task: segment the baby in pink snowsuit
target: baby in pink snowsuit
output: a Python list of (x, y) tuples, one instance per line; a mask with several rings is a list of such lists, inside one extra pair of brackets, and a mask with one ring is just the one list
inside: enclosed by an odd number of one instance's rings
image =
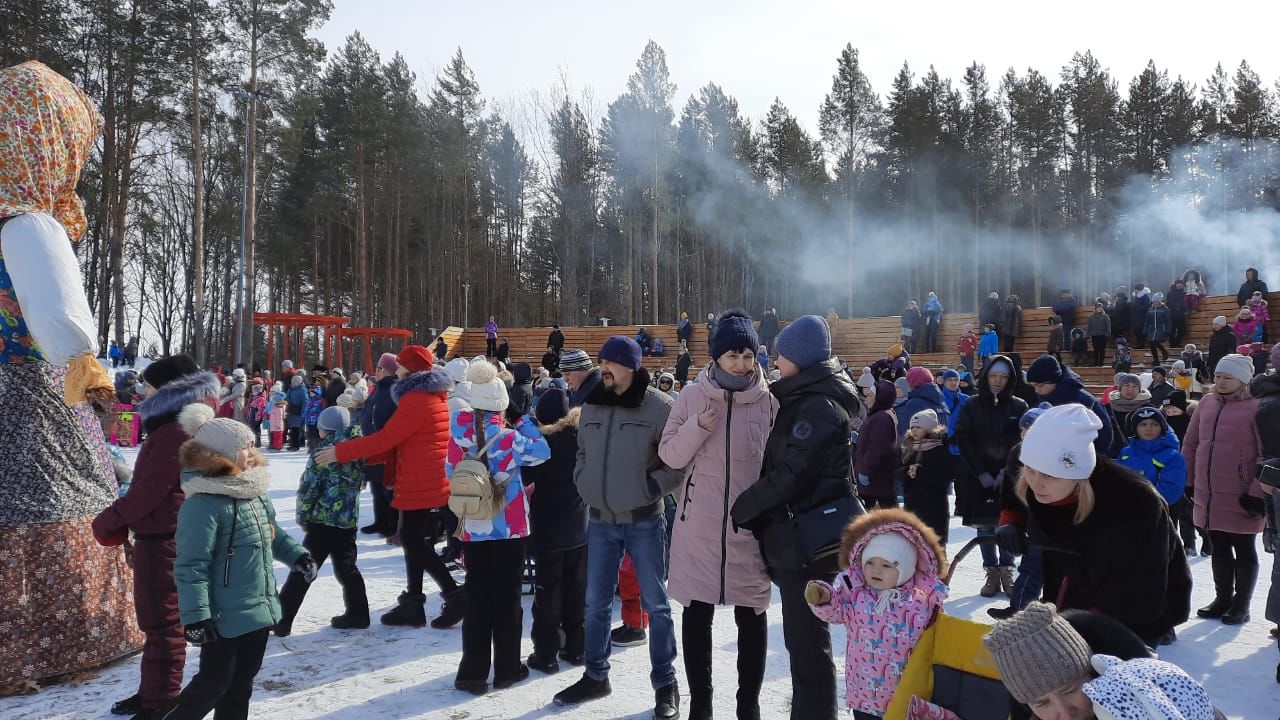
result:
[(849, 568), (835, 577), (833, 584), (812, 580), (804, 593), (814, 615), (828, 623), (840, 623), (847, 627), (845, 674), (847, 706), (854, 711), (855, 718), (881, 718), (890, 704), (912, 650), (947, 596), (948, 589), (943, 579), (944, 550), (936, 533), (909, 511), (892, 509), (872, 511), (852, 522), (843, 534), (841, 558)]

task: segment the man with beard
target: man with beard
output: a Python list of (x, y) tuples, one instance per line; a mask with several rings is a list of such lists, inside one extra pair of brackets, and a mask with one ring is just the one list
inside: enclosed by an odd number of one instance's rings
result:
[(610, 620), (623, 552), (629, 555), (640, 585), (642, 603), (650, 618), (651, 683), (655, 690), (655, 720), (671, 720), (678, 717), (680, 700), (674, 665), (676, 654), (675, 634), (665, 582), (665, 538), (664, 497), (678, 486), (683, 473), (665, 466), (656, 452), (673, 402), (665, 393), (651, 387), (638, 342), (623, 336), (612, 336), (599, 351), (599, 383), (588, 393), (581, 414), (574, 482), (590, 513), (588, 533), (588, 587), (585, 620), (585, 675), (576, 683), (555, 696), (556, 705), (573, 705), (609, 695)]

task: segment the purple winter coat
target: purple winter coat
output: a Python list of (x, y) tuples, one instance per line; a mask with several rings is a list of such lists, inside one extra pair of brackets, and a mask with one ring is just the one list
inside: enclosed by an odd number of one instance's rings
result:
[(896, 398), (896, 389), (893, 383), (882, 380), (876, 383), (874, 402), (868, 416), (859, 429), (855, 457), (855, 469), (858, 493), (865, 497), (886, 498), (895, 496), (893, 478), (898, 462), (896, 419), (891, 409)]
[(1240, 505), (1239, 498), (1245, 494), (1261, 498), (1263, 494), (1256, 476), (1256, 463), (1259, 458), (1261, 443), (1254, 420), (1261, 400), (1251, 397), (1246, 390), (1241, 396), (1224, 396), (1212, 391), (1204, 396), (1191, 420), (1182, 448), (1187, 467), (1188, 481), (1195, 489), (1194, 524), (1202, 528), (1240, 534), (1257, 534), (1265, 528), (1265, 518), (1251, 518)]
[[(757, 369), (756, 383), (746, 390), (732, 393), (732, 413), (728, 403), (728, 393), (719, 387), (708, 368), (702, 371), (697, 381), (681, 391), (669, 415), (658, 448), (659, 456), (670, 468), (684, 468), (684, 481), (678, 493), (676, 518), (672, 528), (668, 594), (686, 607), (694, 600), (713, 605), (745, 606), (764, 612), (770, 604), (771, 585), (758, 541), (750, 531), (734, 529), (729, 510), (739, 495), (759, 479), (767, 439), (779, 406)], [(714, 408), (719, 422), (714, 431), (703, 430), (696, 417), (709, 405)]]

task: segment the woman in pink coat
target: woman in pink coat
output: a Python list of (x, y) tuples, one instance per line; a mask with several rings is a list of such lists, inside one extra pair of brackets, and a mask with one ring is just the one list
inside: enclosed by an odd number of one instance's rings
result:
[(767, 643), (766, 611), (771, 597), (771, 584), (757, 541), (751, 532), (734, 528), (729, 511), (737, 497), (759, 478), (766, 440), (779, 404), (768, 390), (756, 358), (757, 338), (750, 318), (742, 311), (728, 311), (719, 318), (710, 346), (713, 360), (700, 374), (696, 383), (685, 386), (671, 411), (659, 446), (659, 456), (669, 467), (684, 468), (685, 479), (678, 497), (677, 513), (672, 531), (668, 593), (686, 608), (682, 618), (683, 652), (689, 686), (691, 720), (712, 717), (712, 620), (716, 605), (732, 605), (738, 630), (738, 718), (759, 718), (758, 696), (763, 681)]
[(1250, 359), (1238, 354), (1223, 356), (1216, 364), (1213, 391), (1204, 396), (1191, 420), (1183, 446), (1189, 476), (1187, 481), (1195, 487), (1194, 524), (1208, 532), (1213, 544), (1212, 562), (1215, 590), (1215, 601), (1197, 612), (1200, 618), (1221, 619), (1224, 624), (1237, 625), (1249, 621), (1249, 607), (1259, 569), (1255, 538), (1265, 527), (1265, 502), (1255, 471), (1261, 445), (1255, 422), (1260, 400), (1249, 395), (1248, 388), (1254, 366)]

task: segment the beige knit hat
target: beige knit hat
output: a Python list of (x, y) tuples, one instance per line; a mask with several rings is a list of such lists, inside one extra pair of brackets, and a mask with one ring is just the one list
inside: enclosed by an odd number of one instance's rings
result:
[(212, 408), (202, 403), (192, 403), (183, 408), (179, 415), (179, 424), (193, 442), (235, 463), (241, 450), (253, 443), (254, 437), (247, 425), (230, 418), (217, 418)]
[(1056, 610), (1052, 604), (1033, 602), (1010, 619), (998, 623), (983, 639), (983, 643), (992, 654), (1005, 687), (1016, 700), (1024, 704), (1089, 676), (1091, 649), (1080, 635)]

